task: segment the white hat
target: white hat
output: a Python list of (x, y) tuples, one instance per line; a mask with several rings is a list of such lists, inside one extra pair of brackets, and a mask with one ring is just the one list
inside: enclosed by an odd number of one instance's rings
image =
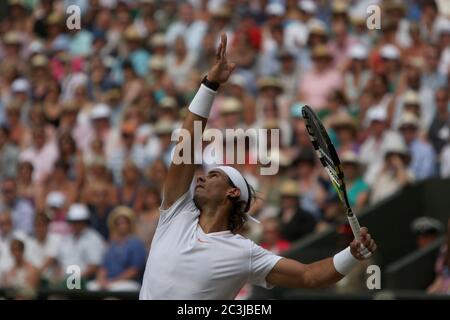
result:
[(301, 10), (310, 13), (308, 14), (313, 14), (317, 11), (317, 7), (315, 3), (313, 1), (309, 0), (302, 0), (298, 2), (298, 6)]
[(407, 155), (409, 155), (410, 154), (408, 148), (404, 142), (401, 138), (393, 138), (387, 140), (384, 148), (385, 154), (392, 153)]
[(350, 150), (344, 152), (343, 153), (340, 157), (341, 164), (342, 163), (349, 163), (360, 164), (360, 161), (357, 154), (354, 152)]
[(356, 44), (351, 47), (349, 51), (349, 54), (352, 59), (364, 60), (365, 59), (368, 57), (368, 52), (367, 48), (363, 45), (359, 44)]
[(400, 58), (400, 53), (399, 49), (396, 46), (389, 44), (385, 45), (380, 49), (380, 54), (382, 58), (393, 60), (396, 60)]
[(65, 204), (66, 199), (65, 195), (61, 192), (57, 191), (53, 191), (49, 193), (46, 198), (46, 205), (49, 207), (59, 208), (63, 208)]
[(90, 118), (94, 120), (97, 119), (109, 118), (111, 114), (111, 111), (108, 105), (102, 103), (98, 103), (100, 104), (95, 105), (90, 114)]
[(385, 121), (387, 118), (387, 114), (386, 109), (381, 106), (377, 105), (372, 107), (367, 111), (367, 118), (370, 124), (373, 121)]
[(79, 203), (75, 203), (70, 206), (67, 216), (67, 220), (70, 221), (85, 221), (90, 219), (90, 214), (88, 209), (86, 205)]
[(285, 13), (285, 7), (281, 4), (277, 2), (275, 2), (267, 5), (265, 10), (267, 15), (279, 16), (283, 16)]
[(399, 122), (399, 126), (398, 127), (400, 128), (404, 126), (413, 126), (417, 128), (420, 126), (420, 121), (418, 117), (414, 114), (410, 112), (404, 112), (401, 117)]
[(246, 85), (246, 81), (245, 77), (237, 73), (234, 73), (230, 78), (228, 82), (233, 85), (236, 85), (240, 87), (244, 87)]
[(12, 92), (16, 93), (19, 92), (28, 92), (29, 90), (29, 83), (26, 79), (20, 78), (12, 82), (11, 87)]

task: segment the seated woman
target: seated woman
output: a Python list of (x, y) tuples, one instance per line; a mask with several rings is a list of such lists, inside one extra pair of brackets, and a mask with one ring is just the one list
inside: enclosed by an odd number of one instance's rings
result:
[(14, 264), (12, 268), (6, 273), (2, 282), (2, 287), (9, 288), (21, 291), (26, 291), (31, 293), (35, 291), (39, 284), (40, 279), (40, 275), (38, 269), (36, 268), (29, 262), (24, 258), (25, 246), (24, 242), (17, 239), (13, 239), (10, 244), (11, 255), (12, 255), (14, 260)]
[(87, 288), (90, 290), (130, 291), (135, 291), (140, 289), (139, 283), (144, 270), (146, 259), (146, 250), (144, 245), (140, 239), (138, 239), (134, 232), (135, 220), (135, 214), (130, 208), (122, 206), (118, 206), (111, 214), (108, 219), (108, 225), (110, 229), (110, 243), (103, 259), (102, 265), (98, 271), (95, 281), (88, 283)]

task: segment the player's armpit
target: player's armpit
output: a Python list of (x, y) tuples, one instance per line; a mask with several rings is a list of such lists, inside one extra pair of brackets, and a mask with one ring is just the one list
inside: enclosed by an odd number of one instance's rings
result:
[(270, 285), (288, 288), (321, 288), (329, 286), (340, 280), (343, 276), (337, 272), (334, 266), (332, 257), (310, 264), (303, 264), (297, 261), (291, 259), (283, 258), (275, 265), (271, 272), (267, 275), (266, 280)]

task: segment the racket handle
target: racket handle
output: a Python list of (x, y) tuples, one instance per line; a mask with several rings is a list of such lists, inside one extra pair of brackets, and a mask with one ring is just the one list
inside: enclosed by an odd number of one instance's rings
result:
[[(348, 216), (349, 223), (351, 227), (355, 239), (360, 240), (360, 225), (358, 220), (356, 216), (353, 214), (352, 216)], [(361, 253), (365, 258), (369, 258), (372, 255), (370, 251), (361, 244), (361, 245), (363, 249)]]

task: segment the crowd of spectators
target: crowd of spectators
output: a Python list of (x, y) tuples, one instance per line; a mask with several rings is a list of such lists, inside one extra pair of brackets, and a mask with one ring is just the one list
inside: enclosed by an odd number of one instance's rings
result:
[[(280, 149), (270, 154), (279, 162), (278, 174), (265, 176), (259, 174), (260, 164), (246, 164), (238, 166), (258, 192), (258, 199), (251, 208), (251, 214), (263, 222), (259, 225), (249, 222), (243, 233), (268, 249), (280, 253), (305, 235), (341, 225), (344, 218), (342, 207), (311, 147), (299, 106), (307, 103), (318, 113), (326, 126), (341, 158), (346, 176), (350, 202), (356, 212), (389, 196), (408, 184), (432, 177), (450, 177), (450, 113), (448, 76), (450, 69), (450, 8), (446, 0), (361, 0), (249, 0), (194, 0), (186, 1), (164, 0), (11, 0), (2, 2), (0, 12), (0, 286), (34, 290), (39, 287), (64, 287), (68, 268), (74, 265), (80, 268), (83, 286), (91, 290), (137, 290), (158, 220), (162, 184), (165, 178), (174, 145), (170, 135), (181, 123), (201, 80), (215, 59), (215, 52), (221, 33), (228, 35), (228, 58), (237, 64), (237, 68), (214, 102), (208, 128), (251, 128), (280, 129)], [(379, 29), (368, 29), (366, 7), (375, 3), (382, 9)], [(68, 28), (66, 8), (72, 3), (81, 8), (80, 30)], [(253, 148), (245, 148), (250, 159)]]

